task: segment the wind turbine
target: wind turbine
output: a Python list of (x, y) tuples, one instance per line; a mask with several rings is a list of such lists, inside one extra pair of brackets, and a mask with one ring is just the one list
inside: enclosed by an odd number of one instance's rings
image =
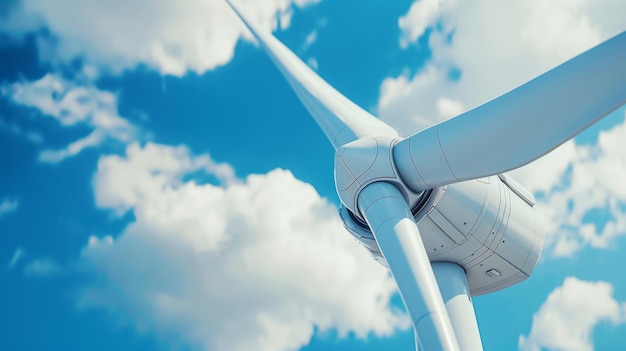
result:
[(424, 350), (483, 350), (471, 297), (499, 290), (526, 279), (534, 269), (543, 244), (543, 234), (537, 228), (533, 195), (514, 180), (503, 173), (522, 166), (546, 154), (626, 102), (626, 31), (513, 90), (474, 109), (405, 138), (399, 137), (397, 131), (352, 102), (328, 84), (269, 32), (259, 31), (244, 12), (227, 0), (283, 75), (335, 148), (335, 184), (341, 202), (340, 215), (348, 231), (391, 271), (414, 327), (417, 348)]

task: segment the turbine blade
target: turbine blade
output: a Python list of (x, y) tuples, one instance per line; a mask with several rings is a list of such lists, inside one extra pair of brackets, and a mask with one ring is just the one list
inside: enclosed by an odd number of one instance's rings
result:
[(454, 330), (461, 349), (462, 350), (483, 351), (482, 343), (475, 314), (465, 270), (459, 264), (448, 262), (433, 262), (432, 267)]
[(589, 126), (626, 102), (626, 31), (582, 54), (500, 97), (461, 115), (424, 130), (398, 143), (394, 150), (394, 157), (400, 174), (413, 190), (418, 191), (461, 181), (502, 173), (522, 166), (542, 156), (576, 135)]
[(366, 111), (345, 97), (326, 82), (320, 77), (291, 51), (271, 34), (256, 29), (249, 19), (230, 0), (226, 1), (246, 25), (289, 83), (294, 91), (321, 128), (336, 149), (347, 143), (363, 137), (374, 136), (398, 136), (397, 132), (391, 127)]
[(398, 286), (402, 298), (413, 323), (420, 349), (429, 350), (459, 350), (459, 345), (456, 337), (438, 285), (436, 280), (417, 226), (406, 202), (399, 190), (393, 185), (383, 182), (377, 182), (366, 186), (358, 196), (358, 205), (372, 232)]

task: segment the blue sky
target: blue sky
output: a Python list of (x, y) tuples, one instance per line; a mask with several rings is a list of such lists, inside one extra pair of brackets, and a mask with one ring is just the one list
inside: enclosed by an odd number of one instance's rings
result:
[[(336, 212), (338, 202), (333, 183), (333, 149), (279, 74), (221, 0), (189, 1), (65, 1), (62, 5), (36, 0), (16, 0), (0, 10), (0, 211), (0, 349), (5, 350), (355, 350), (413, 350), (413, 338), (390, 276), (344, 232)], [(498, 5), (486, 1), (464, 2), (427, 0), (394, 2), (383, 6), (374, 2), (312, 0), (243, 2), (245, 8), (338, 90), (406, 135), (486, 101), (626, 29), (623, 2), (610, 0), (551, 3), (519, 1)], [(486, 350), (612, 350), (623, 344), (626, 327), (626, 281), (623, 276), (626, 224), (626, 109), (622, 107), (572, 141), (513, 175), (535, 193), (547, 241), (532, 278), (514, 287), (473, 300)]]

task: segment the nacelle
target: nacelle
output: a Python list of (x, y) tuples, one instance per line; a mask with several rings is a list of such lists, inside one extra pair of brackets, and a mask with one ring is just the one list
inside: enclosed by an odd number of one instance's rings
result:
[[(543, 244), (544, 234), (538, 230), (533, 195), (507, 175), (500, 175), (450, 185), (426, 191), (419, 197), (413, 200), (412, 208), (415, 219), (431, 262), (452, 262), (460, 265), (465, 269), (472, 295), (479, 295), (499, 290), (525, 280), (531, 273), (537, 263)], [(340, 215), (348, 231), (382, 263), (386, 265), (374, 237), (366, 224), (342, 205)]]

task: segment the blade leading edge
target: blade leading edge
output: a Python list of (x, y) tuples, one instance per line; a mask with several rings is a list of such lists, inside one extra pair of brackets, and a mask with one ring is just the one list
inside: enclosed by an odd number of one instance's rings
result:
[(287, 80), (301, 101), (317, 122), (336, 149), (347, 143), (364, 137), (377, 136), (390, 136), (394, 137), (398, 135), (394, 129), (369, 113), (348, 99), (331, 86), (320, 77), (291, 51), (270, 33), (265, 33), (255, 28), (250, 21), (230, 0), (225, 0), (243, 21)]
[(582, 54), (500, 97), (461, 115), (424, 130), (398, 143), (394, 149), (394, 158), (401, 176), (413, 190), (418, 191), (466, 180), (498, 174), (520, 167), (542, 156), (576, 135), (589, 126), (626, 102), (626, 31)]

